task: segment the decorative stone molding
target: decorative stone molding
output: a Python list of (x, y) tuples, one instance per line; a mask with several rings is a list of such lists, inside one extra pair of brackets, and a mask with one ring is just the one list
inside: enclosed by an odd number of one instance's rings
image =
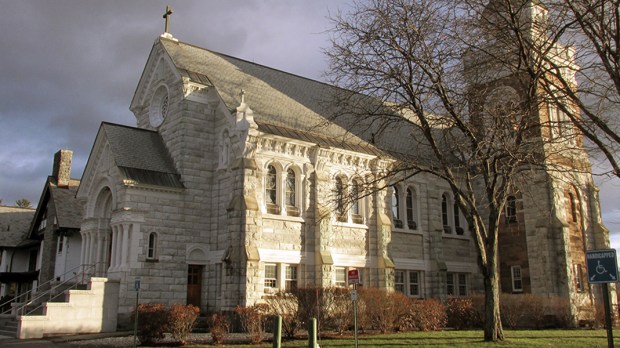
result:
[(122, 208), (113, 212), (111, 217), (110, 224), (127, 223), (142, 223), (145, 221), (143, 212), (131, 209), (132, 208)]

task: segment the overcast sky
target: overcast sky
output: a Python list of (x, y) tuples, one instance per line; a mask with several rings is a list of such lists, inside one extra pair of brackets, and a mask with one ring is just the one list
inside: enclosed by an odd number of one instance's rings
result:
[[(326, 0), (299, 1), (287, 0), (185, 0), (181, 1), (141, 0), (53, 0), (0, 0), (2, 15), (0, 22), (0, 197), (3, 205), (13, 205), (17, 199), (26, 198), (36, 205), (47, 176), (51, 174), (54, 153), (61, 148), (74, 150), (72, 177), (80, 179), (100, 122), (104, 121), (135, 126), (135, 120), (128, 108), (154, 40), (163, 32), (165, 7), (168, 3), (174, 9), (169, 30), (179, 40), (303, 76), (320, 80), (328, 65), (322, 51), (327, 45), (329, 23), (326, 17), (340, 8), (346, 9), (350, 1)], [(620, 213), (617, 202), (620, 180), (598, 180), (601, 187), (601, 205), (606, 226), (620, 238)]]

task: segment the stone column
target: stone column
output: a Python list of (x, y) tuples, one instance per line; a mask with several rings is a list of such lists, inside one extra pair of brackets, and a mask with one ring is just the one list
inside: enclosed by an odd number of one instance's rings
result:
[(128, 265), (128, 257), (130, 252), (130, 248), (131, 242), (130, 244), (131, 235), (133, 224), (124, 224), (123, 226), (123, 230), (121, 246), (122, 246), (121, 258), (120, 263), (121, 267), (127, 267)]
[(116, 268), (118, 264), (116, 260), (118, 252), (117, 250), (118, 248), (118, 227), (113, 225), (112, 230), (112, 244), (111, 253), (110, 270), (112, 270)]

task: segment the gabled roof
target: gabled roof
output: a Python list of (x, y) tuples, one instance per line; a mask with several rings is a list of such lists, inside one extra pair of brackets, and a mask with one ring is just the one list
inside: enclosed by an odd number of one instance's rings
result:
[[(83, 212), (83, 205), (76, 197), (77, 190), (81, 181), (77, 179), (70, 179), (67, 187), (58, 187), (57, 180), (54, 176), (48, 176), (34, 215), (30, 224), (28, 238), (35, 238), (40, 233), (37, 229), (41, 220), (46, 213), (46, 218), (50, 224), (54, 217), (58, 229), (80, 229)], [(52, 206), (54, 210), (48, 212), (48, 206)]]
[(261, 131), (281, 135), (283, 131), (291, 130), (286, 136), (301, 140), (315, 139), (320, 140), (328, 140), (330, 146), (352, 149), (365, 148), (364, 152), (378, 154), (382, 152), (372, 144), (372, 137), (378, 130), (361, 117), (352, 114), (342, 115), (341, 104), (337, 103), (337, 98), (345, 98), (353, 96), (360, 99), (360, 103), (378, 103), (374, 99), (352, 93), (330, 85), (281, 71), (185, 43), (160, 37), (159, 41), (177, 69), (180, 75), (196, 83), (215, 87), (226, 106), (232, 111), (241, 104), (241, 90), (245, 92), (245, 101), (254, 113), (254, 121), (258, 124)]
[(35, 213), (35, 209), (29, 208), (24, 208), (0, 206), (0, 247), (17, 247), (21, 242), (27, 238), (31, 221)]
[(56, 217), (59, 228), (63, 228), (80, 229), (83, 212), (83, 205), (76, 197), (77, 190), (79, 186), (80, 180), (75, 179), (71, 179), (68, 187), (58, 187), (53, 177), (49, 177), (49, 188), (51, 193), (50, 196), (53, 201), (56, 212)]
[(111, 153), (115, 164), (120, 170), (124, 180), (128, 180), (135, 184), (142, 184), (162, 186), (177, 188), (183, 188), (180, 177), (175, 168), (173, 162), (159, 133), (153, 131), (126, 126), (103, 122), (96, 137), (105, 136), (110, 146)]

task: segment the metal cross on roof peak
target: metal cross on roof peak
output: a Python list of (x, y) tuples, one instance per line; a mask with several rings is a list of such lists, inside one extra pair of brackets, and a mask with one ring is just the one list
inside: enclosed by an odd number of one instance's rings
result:
[(173, 12), (172, 8), (169, 8), (171, 7), (167, 5), (166, 7), (166, 11), (163, 17), (165, 20), (165, 33), (169, 33), (169, 18), (170, 16)]

